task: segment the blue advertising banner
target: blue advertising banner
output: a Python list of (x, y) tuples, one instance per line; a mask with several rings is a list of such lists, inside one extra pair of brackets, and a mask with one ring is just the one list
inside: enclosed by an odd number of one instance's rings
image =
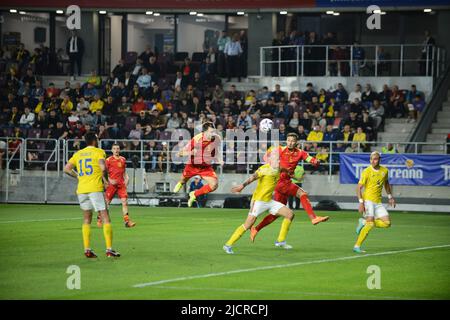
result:
[(367, 7), (371, 5), (378, 5), (381, 9), (384, 5), (386, 7), (403, 6), (407, 6), (411, 7), (414, 6), (427, 8), (431, 6), (450, 6), (450, 0), (316, 0), (316, 7), (334, 7), (338, 8), (341, 7)]
[[(382, 154), (381, 164), (389, 169), (389, 182), (394, 185), (441, 186), (450, 186), (450, 155), (400, 154)], [(350, 154), (340, 154), (340, 183), (345, 184), (357, 184), (363, 170), (370, 165), (370, 154), (364, 154), (352, 153)]]

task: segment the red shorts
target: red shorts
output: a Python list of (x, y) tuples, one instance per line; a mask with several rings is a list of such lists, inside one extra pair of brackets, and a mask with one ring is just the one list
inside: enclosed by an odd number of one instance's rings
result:
[(274, 196), (274, 200), (282, 203), (286, 205), (289, 197), (292, 196), (296, 196), (299, 189), (301, 189), (300, 187), (293, 183), (292, 183), (290, 179), (280, 179), (277, 184), (275, 188)]
[(212, 177), (216, 179), (218, 179), (217, 178), (216, 174), (212, 166), (208, 165), (204, 166), (197, 166), (195, 165), (187, 164), (184, 169), (182, 174), (184, 178), (188, 179), (194, 176), (198, 175), (203, 178), (204, 177)]
[(105, 192), (105, 197), (107, 202), (109, 202), (113, 199), (115, 194), (117, 193), (118, 197), (121, 199), (126, 198), (124, 199), (128, 198), (127, 190), (127, 186), (124, 184), (119, 184), (115, 185), (109, 184)]

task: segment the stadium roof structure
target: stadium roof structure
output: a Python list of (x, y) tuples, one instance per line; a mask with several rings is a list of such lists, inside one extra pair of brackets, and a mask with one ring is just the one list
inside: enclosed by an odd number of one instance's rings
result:
[(7, 8), (61, 9), (72, 5), (76, 5), (85, 10), (107, 9), (114, 12), (125, 9), (130, 11), (156, 9), (175, 12), (196, 9), (202, 9), (208, 11), (214, 10), (233, 11), (245, 9), (251, 12), (261, 12), (285, 10), (288, 9), (293, 12), (303, 11), (306, 12), (323, 11), (325, 9), (338, 9), (346, 11), (355, 10), (359, 11), (364, 10), (371, 5), (378, 5), (384, 9), (393, 10), (414, 10), (426, 8), (445, 9), (450, 7), (450, 0), (275, 0), (167, 0), (67, 0), (41, 0), (37, 2), (34, 0), (2, 0), (0, 7)]

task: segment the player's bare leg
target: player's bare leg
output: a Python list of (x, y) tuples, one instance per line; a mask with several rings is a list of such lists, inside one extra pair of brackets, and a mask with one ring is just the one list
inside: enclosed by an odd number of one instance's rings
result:
[(302, 188), (298, 188), (296, 196), (300, 199), (303, 208), (304, 208), (308, 215), (313, 225), (317, 225), (319, 223), (327, 221), (329, 218), (329, 216), (323, 216), (325, 217), (320, 216), (316, 216), (313, 210), (307, 194)]
[(130, 228), (135, 226), (137, 224), (129, 218), (128, 205), (127, 198), (121, 198), (122, 206), (123, 219), (124, 221), (125, 227)]
[(181, 189), (186, 183), (189, 179), (189, 178), (182, 176), (178, 183), (176, 185), (173, 190), (174, 193), (178, 193)]
[(84, 210), (83, 213), (83, 218), (82, 233), (83, 239), (84, 253), (87, 258), (96, 258), (97, 256), (92, 250), (90, 247), (90, 228), (92, 220), (92, 211), (90, 210)]
[(120, 257), (120, 253), (117, 252), (112, 249), (112, 230), (111, 223), (109, 215), (108, 210), (104, 209), (106, 210), (102, 210), (99, 212), (102, 218), (103, 224), (103, 230), (106, 246), (106, 256), (109, 257)]
[(196, 190), (189, 193), (188, 207), (191, 207), (193, 203), (196, 199), (199, 196), (212, 192), (216, 190), (218, 186), (218, 181), (216, 177), (204, 176), (201, 178), (206, 181), (206, 184), (202, 187), (201, 188)]
[(286, 249), (290, 249), (293, 247), (292, 246), (286, 243), (286, 238), (289, 231), (290, 226), (295, 216), (292, 210), (291, 210), (285, 206), (284, 206), (277, 212), (277, 216), (281, 216), (284, 217), (280, 230), (280, 232), (276, 242), (275, 241), (275, 246), (280, 247)]
[(224, 251), (229, 254), (233, 254), (232, 245), (239, 240), (244, 233), (249, 229), (252, 227), (256, 220), (256, 217), (252, 215), (248, 215), (246, 221), (236, 229), (232, 235), (223, 247)]

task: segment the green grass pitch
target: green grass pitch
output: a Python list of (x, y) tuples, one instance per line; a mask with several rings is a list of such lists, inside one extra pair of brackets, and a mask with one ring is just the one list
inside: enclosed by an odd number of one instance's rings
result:
[[(253, 244), (247, 232), (235, 246), (235, 255), (226, 255), (221, 247), (237, 226), (245, 220), (247, 210), (241, 209), (203, 209), (130, 207), (130, 215), (138, 223), (134, 229), (126, 229), (122, 223), (120, 206), (113, 206), (111, 210), (114, 236), (114, 246), (123, 256), (117, 259), (105, 258), (103, 233), (93, 222), (91, 246), (100, 257), (94, 261), (83, 256), (81, 233), (81, 212), (77, 206), (49, 205), (0, 205), (0, 299), (450, 299), (450, 214), (391, 212), (393, 226), (389, 229), (375, 229), (370, 233), (365, 245), (368, 256), (359, 256), (351, 251), (356, 238), (355, 231), (358, 215), (357, 211), (317, 212), (332, 216), (328, 222), (313, 226), (304, 211), (298, 211), (287, 240), (295, 248), (286, 250), (273, 246), (280, 227), (281, 218), (260, 232)], [(66, 288), (67, 268), (71, 265), (79, 266), (81, 273), (81, 290), (70, 290)], [(368, 289), (367, 280), (370, 276), (366, 270), (371, 265), (379, 266), (381, 274), (381, 289)], [(140, 284), (148, 284), (141, 287), (134, 287)]]

